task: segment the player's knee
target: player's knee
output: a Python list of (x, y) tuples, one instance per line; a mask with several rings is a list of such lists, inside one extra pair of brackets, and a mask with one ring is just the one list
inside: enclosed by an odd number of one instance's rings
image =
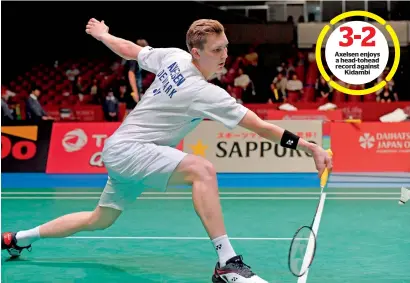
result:
[(205, 176), (209, 179), (216, 179), (216, 170), (213, 164), (210, 162), (206, 160), (205, 159), (204, 165), (203, 163), (205, 174)]
[[(118, 212), (112, 209), (99, 207), (94, 211), (92, 212), (88, 220), (88, 230), (104, 230), (108, 228), (113, 225), (120, 214), (122, 212), (118, 211)], [(115, 212), (113, 213), (101, 212), (101, 210), (105, 210), (107, 209), (112, 210)]]
[(206, 159), (200, 158), (193, 167), (195, 179), (197, 181), (211, 181), (216, 179), (216, 171), (214, 165)]
[(104, 230), (110, 227), (115, 221), (108, 220), (104, 219), (100, 219), (96, 221), (92, 221), (89, 223), (89, 227), (92, 229), (90, 230)]

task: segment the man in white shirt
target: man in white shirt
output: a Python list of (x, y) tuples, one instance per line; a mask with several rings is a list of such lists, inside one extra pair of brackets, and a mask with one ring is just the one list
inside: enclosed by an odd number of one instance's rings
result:
[(306, 151), (312, 154), (320, 175), (327, 168), (332, 169), (331, 159), (323, 149), (314, 144), (310, 143), (279, 127), (263, 121), (251, 111), (239, 104), (224, 89), (207, 82), (208, 78), (223, 69), (227, 54), (228, 41), (223, 27), (219, 22), (211, 20), (199, 20), (194, 22), (188, 30), (186, 38), (189, 53), (176, 48), (163, 48), (141, 47), (134, 43), (109, 34), (107, 25), (92, 18), (86, 26), (86, 32), (102, 42), (114, 52), (126, 60), (137, 60), (141, 68), (156, 74), (156, 78), (137, 106), (126, 118), (122, 124), (106, 142), (103, 152), (103, 160), (109, 175), (108, 180), (97, 207), (93, 212), (80, 212), (66, 215), (32, 229), (15, 233), (2, 233), (2, 249), (6, 249), (12, 254), (18, 256), (23, 248), (29, 248), (33, 242), (41, 238), (53, 238), (66, 237), (81, 231), (89, 231), (107, 228), (112, 225), (126, 207), (147, 187), (163, 190), (170, 185), (187, 184), (192, 186), (192, 196), (195, 210), (200, 218), (219, 257), (212, 280), (219, 283), (228, 282), (266, 282), (251, 271), (250, 267), (243, 263), (242, 257), (236, 254), (227, 237), (219, 198), (216, 173), (212, 164), (204, 158), (183, 152), (175, 148), (179, 141), (193, 129), (205, 118), (221, 122), (227, 127), (231, 129), (239, 125), (283, 146)]

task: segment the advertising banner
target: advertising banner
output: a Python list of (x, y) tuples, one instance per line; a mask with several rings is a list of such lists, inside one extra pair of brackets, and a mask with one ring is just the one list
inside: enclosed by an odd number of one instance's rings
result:
[(290, 111), (272, 110), (268, 110), (267, 115), (267, 120), (312, 120), (331, 121), (335, 121), (339, 120), (339, 121), (343, 119), (343, 114), (341, 110), (322, 111), (311, 109), (307, 110)]
[[(183, 148), (185, 152), (195, 154), (203, 157), (212, 162), (218, 173), (243, 172), (316, 172), (314, 161), (309, 155), (302, 151), (292, 150), (281, 146), (263, 138), (252, 132), (240, 127), (230, 130), (220, 123), (211, 121), (204, 121), (184, 139)], [(268, 121), (291, 131), (307, 140), (314, 142), (322, 146), (322, 121), (303, 121), (281, 120), (279, 121)]]
[[(368, 122), (379, 121), (379, 118), (384, 115), (392, 112), (398, 108), (404, 109), (404, 112), (410, 115), (410, 101), (400, 101), (398, 102), (389, 103), (367, 102), (350, 102), (336, 103), (337, 109), (342, 111), (342, 119), (360, 119), (363, 121)], [(263, 119), (267, 119), (269, 111), (276, 110), (280, 104), (247, 104), (244, 105), (253, 111), (259, 116)], [(315, 102), (298, 102), (293, 104), (299, 111), (310, 110), (316, 110), (323, 104)]]
[[(102, 152), (105, 140), (114, 133), (121, 123), (111, 122), (105, 123), (55, 123), (53, 127), (46, 173), (68, 174), (97, 173), (107, 173), (102, 160)], [(182, 149), (182, 142), (177, 148)]]
[(101, 152), (103, 148), (105, 140), (119, 127), (120, 123), (55, 123), (53, 127), (47, 166), (47, 173), (107, 173), (103, 164), (101, 156)]
[(2, 172), (45, 172), (46, 168), (52, 125), (52, 122), (42, 122), (37, 124), (33, 123), (31, 124), (25, 121), (17, 121), (1, 127), (1, 154)]
[(295, 111), (288, 111), (276, 110), (268, 109), (266, 119), (271, 120), (319, 120), (323, 121), (323, 135), (328, 136), (330, 133), (330, 123), (328, 122), (335, 121), (343, 121), (343, 114), (342, 110), (338, 110), (322, 111), (311, 109), (306, 109)]
[(410, 172), (410, 123), (370, 123), (351, 124), (349, 123), (331, 123), (331, 147), (334, 153), (334, 172)]

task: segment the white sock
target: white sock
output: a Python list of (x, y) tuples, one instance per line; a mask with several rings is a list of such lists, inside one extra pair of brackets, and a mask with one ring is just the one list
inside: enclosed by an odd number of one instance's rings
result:
[(30, 245), (31, 244), (37, 240), (40, 239), (39, 227), (35, 227), (35, 228), (28, 230), (17, 232), (16, 237), (17, 241), (17, 245), (21, 247)]
[(231, 245), (227, 235), (224, 235), (219, 237), (212, 240), (213, 243), (218, 255), (219, 259), (220, 267), (222, 267), (226, 265), (226, 261), (230, 259), (235, 256), (236, 256), (236, 254)]

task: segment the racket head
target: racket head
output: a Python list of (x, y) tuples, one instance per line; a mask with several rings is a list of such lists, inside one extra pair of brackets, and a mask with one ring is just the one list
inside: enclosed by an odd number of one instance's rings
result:
[(288, 266), (290, 271), (294, 276), (299, 277), (303, 276), (312, 264), (315, 255), (316, 249), (316, 236), (314, 232), (310, 226), (302, 226), (296, 231), (292, 240), (289, 248), (288, 261)]

